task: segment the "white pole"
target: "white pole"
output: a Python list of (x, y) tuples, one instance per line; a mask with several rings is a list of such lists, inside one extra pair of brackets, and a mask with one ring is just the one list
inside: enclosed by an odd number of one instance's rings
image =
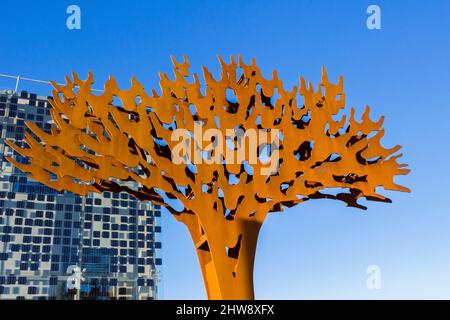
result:
[(17, 93), (18, 91), (19, 84), (20, 78), (20, 76), (17, 76), (16, 84), (14, 92)]
[[(16, 92), (17, 92), (20, 80), (28, 81), (37, 83), (46, 84), (52, 84), (48, 81), (47, 81), (35, 79), (24, 77), (7, 75), (5, 74), (0, 74), (0, 77), (8, 78), (12, 79), (16, 79), (15, 93)], [(92, 88), (91, 87), (91, 91), (98, 92), (103, 92), (103, 90)], [(65, 85), (57, 82), (58, 85), (63, 86)]]

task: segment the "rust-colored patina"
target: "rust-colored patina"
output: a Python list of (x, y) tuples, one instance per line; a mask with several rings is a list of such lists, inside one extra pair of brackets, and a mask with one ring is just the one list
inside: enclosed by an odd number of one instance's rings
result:
[[(190, 75), (188, 62), (185, 56), (183, 64), (173, 60), (175, 80), (171, 80), (163, 73), (160, 77), (161, 94), (154, 91), (148, 96), (141, 84), (133, 78), (130, 90), (120, 90), (112, 77), (105, 84), (103, 94), (97, 95), (90, 90), (94, 80), (90, 73), (87, 80), (80, 80), (75, 73), (65, 86), (54, 84), (51, 114), (55, 123), (49, 135), (32, 123), (26, 123), (34, 135), (27, 133), (25, 138), (28, 148), (21, 148), (11, 143), (9, 145), (30, 161), (25, 164), (8, 158), (15, 166), (38, 181), (57, 190), (67, 190), (83, 196), (90, 192), (127, 192), (142, 200), (149, 200), (166, 208), (188, 228), (194, 243), (201, 267), (208, 297), (212, 299), (253, 299), (253, 266), (259, 230), (267, 214), (312, 199), (334, 199), (344, 201), (348, 206), (366, 209), (357, 199), (391, 202), (376, 192), (376, 188), (408, 192), (408, 189), (394, 183), (394, 176), (407, 174), (406, 165), (397, 163), (399, 146), (389, 149), (381, 147), (383, 117), (374, 123), (369, 117), (369, 106), (365, 109), (360, 122), (355, 119), (355, 112), (352, 107), (349, 117), (340, 114), (345, 107), (342, 77), (337, 84), (330, 83), (324, 69), (321, 82), (316, 91), (301, 78), (299, 87), (286, 91), (274, 70), (272, 79), (264, 79), (254, 60), (248, 66), (239, 58), (239, 67), (232, 56), (229, 65), (219, 58), (222, 69), (220, 79), (216, 80), (207, 69), (203, 68), (205, 84), (203, 88), (196, 74)], [(171, 151), (179, 141), (171, 141), (171, 135), (175, 129), (183, 128), (193, 132), (195, 124), (200, 124), (203, 129), (216, 128), (224, 132), (228, 128), (280, 130), (282, 137), (279, 148), (277, 171), (261, 175), (259, 169), (266, 165), (258, 160), (257, 164), (230, 163), (174, 164), (171, 158)], [(138, 182), (139, 188), (129, 187), (128, 181)], [(232, 145), (226, 144), (227, 151), (236, 152)], [(175, 206), (175, 198), (182, 206)], [(329, 189), (341, 190), (337, 194)]]

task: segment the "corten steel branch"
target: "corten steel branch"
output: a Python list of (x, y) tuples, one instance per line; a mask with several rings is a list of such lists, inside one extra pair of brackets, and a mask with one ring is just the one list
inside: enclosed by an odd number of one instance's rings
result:
[[(382, 148), (380, 141), (384, 134), (382, 127), (383, 117), (374, 123), (369, 116), (369, 106), (365, 109), (360, 122), (355, 119), (355, 110), (351, 109), (349, 117), (342, 115), (338, 121), (332, 116), (339, 116), (346, 106), (342, 78), (335, 84), (330, 83), (324, 69), (321, 82), (316, 90), (301, 77), (299, 87), (286, 91), (274, 70), (272, 79), (264, 79), (254, 60), (247, 66), (239, 57), (238, 66), (232, 56), (229, 65), (219, 58), (222, 69), (220, 79), (216, 80), (207, 69), (203, 69), (206, 86), (202, 87), (196, 74), (189, 75), (189, 64), (185, 56), (183, 64), (174, 60), (174, 80), (170, 80), (164, 73), (160, 75), (161, 94), (153, 90), (150, 96), (134, 77), (130, 90), (119, 90), (114, 77), (106, 81), (102, 95), (92, 93), (93, 78), (90, 73), (87, 80), (80, 80), (75, 73), (65, 86), (54, 84), (51, 114), (55, 123), (49, 135), (32, 123), (26, 123), (34, 135), (27, 133), (25, 138), (28, 148), (21, 148), (11, 143), (8, 144), (29, 161), (24, 164), (8, 158), (18, 168), (40, 182), (57, 190), (68, 190), (83, 196), (90, 192), (127, 192), (143, 200), (149, 200), (166, 208), (188, 228), (194, 243), (201, 267), (207, 294), (210, 299), (253, 299), (253, 269), (258, 233), (267, 214), (312, 199), (333, 199), (345, 202), (348, 206), (367, 209), (357, 201), (361, 198), (373, 201), (392, 202), (378, 193), (376, 188), (410, 192), (407, 188), (394, 184), (394, 176), (408, 174), (406, 165), (397, 163), (399, 146), (389, 149)], [(193, 132), (195, 124), (201, 124), (203, 129), (219, 129), (225, 137), (228, 128), (279, 130), (282, 134), (278, 154), (277, 171), (269, 174), (260, 173), (265, 164), (258, 160), (257, 164), (230, 163), (174, 164), (171, 153), (178, 141), (171, 141), (171, 133), (180, 128)], [(139, 189), (133, 189), (120, 182), (133, 181), (139, 184)], [(226, 152), (237, 153), (236, 145), (225, 144)], [(177, 211), (173, 199), (177, 199), (183, 205)], [(202, 151), (201, 147), (192, 143), (193, 152)], [(227, 89), (236, 97), (230, 100)], [(115, 105), (118, 98), (122, 106)]]

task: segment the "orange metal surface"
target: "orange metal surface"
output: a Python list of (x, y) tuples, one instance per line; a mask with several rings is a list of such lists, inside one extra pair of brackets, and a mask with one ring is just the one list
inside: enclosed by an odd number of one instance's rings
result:
[[(8, 144), (23, 156), (29, 158), (29, 164), (22, 164), (7, 158), (19, 169), (38, 181), (57, 190), (67, 190), (82, 195), (92, 192), (127, 192), (143, 200), (149, 200), (166, 208), (188, 228), (197, 252), (209, 299), (253, 299), (253, 266), (259, 230), (267, 214), (312, 199), (333, 199), (343, 201), (349, 206), (365, 209), (357, 200), (361, 198), (374, 201), (391, 202), (388, 198), (378, 194), (376, 188), (410, 192), (407, 188), (395, 184), (393, 176), (407, 174), (406, 165), (397, 163), (399, 146), (389, 149), (382, 148), (380, 141), (384, 134), (382, 127), (383, 118), (373, 122), (369, 117), (369, 106), (365, 110), (359, 122), (355, 117), (355, 110), (351, 108), (349, 117), (340, 114), (346, 109), (342, 78), (335, 84), (330, 83), (324, 69), (321, 82), (316, 90), (301, 77), (299, 86), (286, 91), (274, 70), (272, 79), (264, 79), (254, 60), (248, 66), (239, 58), (238, 65), (232, 56), (229, 65), (219, 58), (222, 69), (220, 79), (216, 80), (207, 69), (203, 68), (205, 87), (201, 85), (196, 74), (190, 76), (187, 58), (182, 64), (174, 60), (174, 80), (170, 80), (164, 73), (160, 75), (161, 93), (147, 94), (141, 84), (133, 78), (130, 90), (121, 90), (112, 77), (105, 84), (103, 94), (95, 94), (90, 90), (94, 80), (90, 73), (87, 80), (80, 80), (75, 73), (72, 80), (67, 76), (65, 86), (54, 85), (51, 115), (55, 122), (51, 134), (47, 134), (32, 123), (26, 123), (34, 135), (27, 133), (25, 138), (29, 148), (21, 148), (11, 143)], [(193, 132), (195, 123), (202, 123), (203, 129), (216, 128), (224, 132), (228, 128), (281, 130), (282, 136), (276, 173), (264, 175), (258, 171), (265, 163), (252, 164), (253, 172), (245, 169), (244, 165), (231, 163), (173, 164), (171, 152), (178, 141), (170, 141), (174, 129), (183, 128)], [(125, 185), (127, 181), (139, 182), (139, 188), (135, 189)], [(183, 209), (175, 208), (173, 199), (177, 199)], [(337, 194), (329, 191), (336, 188), (341, 191)], [(230, 175), (234, 175), (235, 181), (231, 182)], [(229, 100), (230, 92), (235, 98)]]

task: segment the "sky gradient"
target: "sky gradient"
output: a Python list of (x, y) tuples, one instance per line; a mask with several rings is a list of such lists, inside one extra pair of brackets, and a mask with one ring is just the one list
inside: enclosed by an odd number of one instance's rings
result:
[[(75, 70), (83, 79), (91, 69), (96, 80), (95, 87), (100, 88), (109, 75), (114, 75), (123, 88), (129, 88), (131, 76), (135, 75), (148, 91), (158, 87), (158, 72), (165, 72), (172, 76), (170, 54), (179, 59), (186, 53), (194, 71), (199, 72), (206, 65), (216, 77), (219, 72), (218, 54), (228, 61), (228, 56), (241, 54), (247, 63), (254, 57), (266, 78), (275, 68), (286, 89), (298, 84), (299, 75), (316, 84), (320, 81), (322, 65), (327, 68), (330, 81), (336, 82), (339, 75), (343, 75), (348, 107), (353, 106), (361, 116), (366, 104), (371, 106), (373, 119), (385, 115), (383, 146), (391, 147), (398, 143), (403, 146), (403, 163), (408, 163), (412, 172), (395, 180), (413, 190), (411, 194), (384, 192), (394, 202), (390, 204), (368, 202), (368, 211), (345, 207), (341, 202), (322, 200), (310, 201), (280, 213), (270, 214), (261, 230), (255, 265), (255, 290), (257, 299), (333, 299), (450, 298), (450, 214), (449, 210), (450, 150), (449, 131), (450, 105), (450, 22), (446, 17), (450, 12), (450, 2), (446, 0), (422, 1), (217, 1), (26, 1), (4, 0), (0, 28), (3, 34), (0, 56), (0, 73), (62, 82), (65, 76)], [(163, 299), (202, 299), (206, 297), (199, 266), (187, 229), (166, 212), (162, 217)], [(67, 30), (66, 25), (66, 9), (72, 3), (81, 7), (81, 30)], [(382, 13), (382, 30), (368, 30), (366, 8), (371, 4), (379, 5)], [(381, 290), (367, 290), (366, 267), (377, 264), (381, 269)], [(50, 86), (25, 83), (19, 88), (42, 94), (50, 94)], [(0, 89), (13, 87), (15, 81), (0, 79)]]

